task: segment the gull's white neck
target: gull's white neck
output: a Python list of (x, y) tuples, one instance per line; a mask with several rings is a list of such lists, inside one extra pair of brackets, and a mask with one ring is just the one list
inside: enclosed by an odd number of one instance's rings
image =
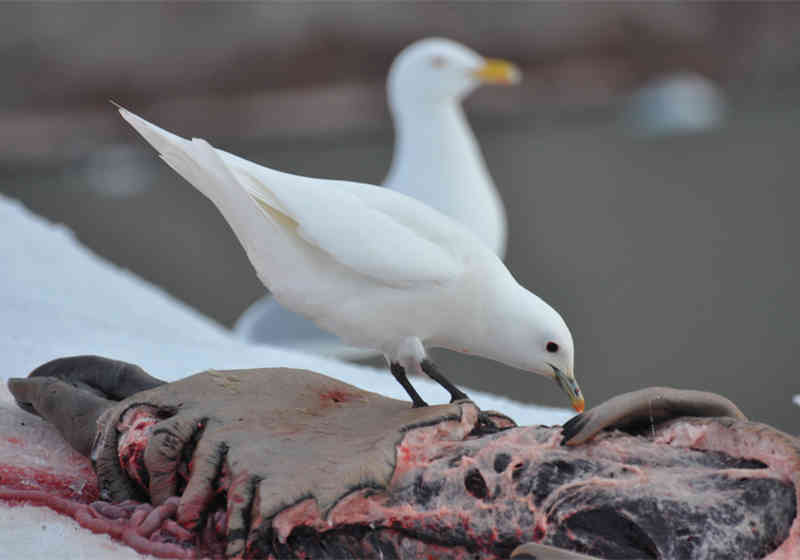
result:
[(452, 99), (437, 102), (415, 99), (405, 104), (393, 103), (392, 110), (395, 126), (395, 146), (393, 160), (384, 185), (418, 199), (457, 220), (479, 237), (491, 249), (502, 256), (505, 247), (506, 223), (503, 206), (489, 173), (477, 142), (469, 126), (458, 100)]

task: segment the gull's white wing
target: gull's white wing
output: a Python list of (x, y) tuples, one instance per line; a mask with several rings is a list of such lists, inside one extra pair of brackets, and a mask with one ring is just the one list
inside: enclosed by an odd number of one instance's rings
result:
[[(260, 246), (281, 240), (269, 238), (272, 229), (266, 222), (302, 239), (353, 271), (389, 286), (402, 287), (445, 282), (461, 274), (462, 266), (455, 252), (443, 242), (447, 235), (435, 235), (436, 229), (421, 232), (409, 226), (414, 222), (403, 218), (417, 210), (425, 214), (432, 213), (434, 218), (442, 216), (417, 202), (393, 193), (385, 200), (379, 187), (301, 177), (275, 171), (212, 148), (204, 141), (196, 139), (191, 142), (157, 127), (122, 108), (121, 115), (153, 145), (173, 168), (215, 203), (234, 230), (263, 281), (270, 286), (269, 255), (261, 255)], [(387, 212), (393, 202), (401, 206), (398, 219)], [(237, 196), (236, 189), (244, 189), (250, 197)], [(384, 203), (370, 204), (376, 197)], [(367, 191), (368, 195), (358, 196), (360, 191)]]
[(447, 251), (467, 243), (471, 245), (478, 242), (473, 233), (452, 218), (415, 198), (393, 190), (368, 184), (347, 181), (304, 177), (290, 174), (265, 167), (220, 149), (216, 150), (230, 169), (245, 183), (250, 184), (246, 177), (250, 175), (260, 177), (260, 181), (273, 185), (272, 192), (282, 185), (287, 185), (290, 189), (297, 186), (299, 181), (305, 181), (325, 190), (353, 196), (373, 210), (384, 214), (396, 222), (412, 230), (414, 234), (441, 247)]

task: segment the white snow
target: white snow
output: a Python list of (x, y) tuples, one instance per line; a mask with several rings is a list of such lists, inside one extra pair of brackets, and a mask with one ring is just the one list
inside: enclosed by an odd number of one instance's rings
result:
[[(100, 258), (78, 243), (70, 231), (34, 215), (17, 202), (0, 196), (0, 354), (3, 360), (0, 379), (25, 376), (38, 365), (55, 358), (81, 354), (95, 354), (136, 363), (156, 377), (172, 381), (207, 368), (224, 369), (277, 366), (312, 369), (375, 392), (402, 399), (408, 397), (388, 372), (265, 346), (253, 346), (236, 338), (226, 329), (133, 274)], [(124, 546), (80, 528), (73, 520), (46, 509), (26, 506), (12, 508), (0, 503), (0, 558), (92, 559), (114, 556), (118, 559), (142, 557)], [(470, 389), (470, 396), (483, 408), (503, 411), (521, 424), (560, 424), (574, 414), (568, 410), (526, 405)], [(11, 437), (21, 421), (33, 422), (34, 418), (15, 407), (4, 383), (0, 389), (0, 428), (5, 438)], [(415, 378), (414, 385), (428, 402), (443, 402), (447, 396), (443, 389), (431, 381)]]

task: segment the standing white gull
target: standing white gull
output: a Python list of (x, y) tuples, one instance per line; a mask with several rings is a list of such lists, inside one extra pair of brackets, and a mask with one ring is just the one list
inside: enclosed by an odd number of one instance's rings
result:
[(585, 403), (573, 374), (573, 343), (570, 331), (559, 314), (536, 295), (519, 285), (499, 258), (464, 226), (417, 200), (389, 189), (359, 183), (309, 178), (279, 172), (216, 149), (202, 139), (186, 140), (158, 127), (120, 107), (120, 114), (159, 152), (164, 160), (215, 204), (237, 236), (262, 282), (285, 307), (301, 314), (354, 346), (373, 348), (384, 354), (392, 372), (418, 407), (426, 404), (407, 380), (406, 371), (423, 372), (447, 389), (453, 402), (467, 396), (447, 380), (427, 356), (426, 347), (441, 347), (482, 356), (554, 379), (569, 396), (575, 410), (582, 411)]
[[(449, 216), (468, 228), (501, 258), (505, 255), (507, 226), (504, 206), (490, 175), (476, 139), (469, 126), (461, 106), (462, 99), (482, 84), (513, 84), (519, 80), (519, 73), (513, 64), (499, 59), (486, 59), (464, 45), (443, 38), (428, 38), (414, 42), (401, 51), (391, 65), (387, 82), (387, 94), (395, 130), (394, 156), (384, 186), (411, 196)], [(348, 359), (363, 358), (375, 353), (371, 350), (345, 346), (334, 336), (319, 329), (312, 323), (284, 308), (271, 296), (264, 296), (252, 304), (238, 319), (234, 328), (238, 335), (252, 342), (268, 343)]]
[(504, 206), (461, 106), (461, 101), (481, 84), (513, 84), (519, 81), (519, 71), (509, 62), (497, 59), (486, 59), (464, 45), (442, 38), (429, 38), (412, 43), (397, 55), (390, 69), (387, 84), (388, 101), (395, 128), (395, 146), (392, 162), (384, 186), (411, 196), (449, 216), (468, 228), (502, 259), (505, 253), (507, 226)]

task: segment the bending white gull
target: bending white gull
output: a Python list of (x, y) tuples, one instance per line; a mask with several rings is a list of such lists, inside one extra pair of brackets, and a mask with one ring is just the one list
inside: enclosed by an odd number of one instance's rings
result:
[(575, 409), (582, 411), (585, 403), (573, 373), (574, 357), (572, 335), (560, 315), (539, 297), (519, 285), (499, 258), (464, 227), (443, 214), (410, 197), (388, 189), (351, 182), (308, 178), (279, 172), (216, 149), (202, 139), (186, 140), (158, 127), (120, 107), (120, 114), (160, 153), (162, 158), (217, 206), (237, 236), (261, 280), (282, 304), (341, 337), (349, 345), (377, 349), (385, 356), (393, 374), (417, 406), (426, 405), (405, 377), (407, 372), (425, 373), (449, 391), (452, 401), (467, 397), (446, 379), (427, 356), (426, 347), (441, 347), (481, 356), (554, 379), (569, 396)]
[[(479, 146), (461, 107), (461, 100), (482, 84), (513, 84), (519, 80), (519, 73), (512, 63), (496, 59), (486, 59), (464, 45), (443, 38), (428, 38), (414, 42), (401, 51), (391, 65), (387, 82), (387, 95), (395, 129), (395, 145), (393, 158), (384, 186), (416, 198), (465, 225), (502, 259), (505, 253), (507, 226), (504, 206), (490, 175)], [(239, 336), (251, 342), (266, 343), (346, 359), (358, 359), (375, 355), (374, 351), (345, 345), (336, 336), (321, 330), (312, 323), (284, 308), (267, 294), (246, 309), (233, 327)]]

